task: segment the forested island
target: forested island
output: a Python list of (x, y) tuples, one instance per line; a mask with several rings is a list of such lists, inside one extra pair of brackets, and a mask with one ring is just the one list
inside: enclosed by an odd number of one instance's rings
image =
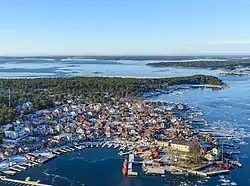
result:
[(148, 66), (155, 67), (172, 67), (177, 68), (175, 67), (186, 68), (202, 68), (216, 70), (216, 69), (229, 70), (234, 70), (238, 68), (250, 67), (250, 61), (249, 59), (247, 60), (241, 60), (223, 61), (199, 61), (181, 62), (163, 62), (147, 63)]
[(24, 79), (0, 79), (0, 109), (0, 124), (2, 124), (13, 119), (17, 113), (17, 106), (26, 102), (31, 102), (33, 106), (32, 109), (37, 110), (52, 107), (55, 102), (64, 102), (68, 99), (74, 99), (78, 102), (103, 102), (111, 96), (120, 98), (125, 97), (140, 97), (145, 93), (159, 89), (163, 90), (171, 86), (176, 85), (186, 84), (201, 85), (205, 84), (210, 85), (223, 85), (222, 81), (216, 77), (201, 75), (195, 75), (193, 76), (166, 78), (154, 78), (156, 79), (148, 78), (143, 79), (141, 78), (128, 78), (94, 77), (83, 77), (61, 78), (46, 78)]

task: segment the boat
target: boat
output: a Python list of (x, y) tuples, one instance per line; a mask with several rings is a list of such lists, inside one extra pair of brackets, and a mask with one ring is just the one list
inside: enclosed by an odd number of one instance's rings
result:
[(232, 166), (228, 163), (217, 163), (217, 167), (224, 168), (222, 169), (229, 170), (231, 167)]
[(112, 147), (112, 143), (111, 142), (108, 146), (108, 148), (111, 148)]
[(105, 143), (100, 147), (104, 148), (106, 145), (106, 143)]
[(119, 146), (119, 144), (115, 144), (117, 145), (114, 145), (114, 149), (118, 148)]
[(238, 184), (234, 182), (231, 182), (230, 185), (235, 186)]
[(40, 183), (40, 180), (35, 181), (31, 181), (30, 178), (31, 177), (27, 177), (25, 180), (25, 182), (29, 183), (30, 184), (35, 184), (33, 185), (38, 184)]
[(90, 147), (93, 148), (93, 147), (92, 143)]
[(127, 171), (124, 167), (122, 170), (122, 175), (125, 176), (127, 175)]
[(125, 159), (123, 163), (122, 174), (124, 176), (128, 175), (127, 174), (127, 160)]

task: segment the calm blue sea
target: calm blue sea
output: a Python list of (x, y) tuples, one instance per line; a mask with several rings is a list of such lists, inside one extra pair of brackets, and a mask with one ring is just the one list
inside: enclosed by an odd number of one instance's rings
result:
[[(123, 158), (118, 156), (116, 150), (108, 149), (88, 149), (80, 152), (76, 152), (62, 156), (40, 167), (29, 168), (28, 170), (17, 175), (16, 178), (21, 179), (25, 179), (28, 175), (33, 179), (39, 179), (44, 183), (60, 186), (68, 185), (75, 186), (85, 185), (86, 186), (165, 186), (200, 185), (209, 186), (222, 185), (218, 177), (207, 180), (188, 176), (165, 175), (167, 177), (150, 177), (144, 176), (139, 167), (135, 168), (140, 172), (138, 178), (124, 178), (121, 174), (121, 169)], [(250, 186), (250, 137), (250, 77), (227, 77), (222, 79), (231, 86), (229, 88), (218, 91), (213, 91), (210, 89), (199, 89), (191, 90), (179, 95), (162, 95), (152, 98), (152, 100), (179, 102), (187, 103), (194, 106), (198, 106), (204, 113), (204, 116), (207, 120), (210, 126), (220, 126), (219, 132), (224, 133), (230, 131), (242, 139), (246, 143), (242, 143), (241, 149), (240, 160), (243, 164), (243, 168), (234, 170), (224, 178), (236, 183), (240, 186)], [(160, 77), (181, 76), (195, 74), (205, 74), (218, 75), (219, 71), (213, 71), (193, 69), (189, 69), (153, 68), (145, 66), (146, 61), (103, 61), (93, 60), (71, 61), (59, 61), (50, 59), (16, 59), (2, 58), (0, 61), (0, 77), (39, 77), (70, 76), (80, 75), (89, 76), (97, 75), (92, 72), (100, 72), (98, 76), (124, 76), (147, 77)]]

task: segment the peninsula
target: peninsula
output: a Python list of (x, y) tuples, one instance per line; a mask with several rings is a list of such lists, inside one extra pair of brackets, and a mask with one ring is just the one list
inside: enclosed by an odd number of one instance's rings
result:
[[(124, 161), (121, 173), (125, 176), (138, 176), (137, 172), (132, 172), (132, 165), (140, 164), (146, 175), (163, 175), (167, 172), (179, 174), (193, 174), (197, 176), (214, 176), (220, 174), (229, 173), (229, 169), (234, 165), (241, 166), (239, 162), (234, 161), (231, 151), (223, 150), (223, 156), (221, 152), (220, 140), (231, 138), (231, 134), (218, 135), (215, 130), (208, 129), (204, 132), (199, 129), (206, 127), (207, 123), (202, 117), (202, 112), (186, 104), (162, 102), (154, 102), (143, 99), (143, 95), (155, 91), (168, 91), (179, 86), (221, 88), (224, 84), (218, 77), (200, 75), (169, 78), (119, 78), (97, 77), (49, 78), (25, 79), (0, 79), (1, 93), (1, 113), (0, 117), (2, 133), (0, 135), (0, 174), (2, 173), (1, 181), (15, 181), (4, 177), (10, 175), (14, 175), (32, 166), (41, 165), (58, 156), (77, 150), (96, 147), (120, 148), (119, 156), (129, 155)], [(225, 154), (230, 161), (224, 161)], [(228, 149), (233, 145), (229, 144)]]
[(244, 60), (235, 60), (217, 61), (199, 61), (181, 62), (155, 62), (147, 63), (148, 66), (155, 67), (165, 67), (182, 68), (191, 68), (208, 69), (215, 70), (219, 69), (224, 70), (234, 70), (238, 68), (243, 68), (250, 67), (250, 60), (248, 59)]

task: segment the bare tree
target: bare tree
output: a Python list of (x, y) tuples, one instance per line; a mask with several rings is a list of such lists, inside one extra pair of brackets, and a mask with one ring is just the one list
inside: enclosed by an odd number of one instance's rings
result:
[(196, 163), (200, 154), (200, 145), (197, 141), (193, 141), (191, 142), (190, 143), (190, 152), (193, 153), (195, 162)]

